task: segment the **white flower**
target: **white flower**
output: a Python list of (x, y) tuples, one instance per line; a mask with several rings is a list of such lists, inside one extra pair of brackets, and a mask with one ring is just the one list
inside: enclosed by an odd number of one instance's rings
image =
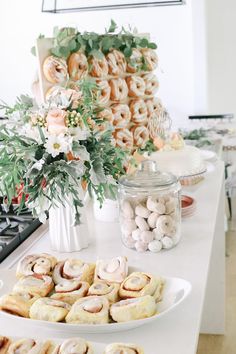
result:
[(32, 165), (31, 170), (36, 169), (39, 171), (42, 169), (43, 165), (45, 162), (45, 160), (43, 159), (41, 159), (39, 160), (33, 164), (33, 167)]
[(46, 143), (45, 144), (46, 151), (54, 157), (55, 157), (61, 153), (67, 153), (70, 151), (71, 145), (71, 141), (66, 136), (62, 135), (57, 135), (59, 136), (54, 135), (50, 135), (48, 138)]
[(46, 222), (47, 218), (47, 216), (45, 212), (42, 212), (38, 214), (39, 221), (44, 224)]
[(89, 137), (90, 133), (88, 129), (82, 129), (79, 127), (71, 127), (67, 129), (69, 130), (68, 131), (71, 136), (75, 138), (73, 139), (80, 140), (85, 140)]

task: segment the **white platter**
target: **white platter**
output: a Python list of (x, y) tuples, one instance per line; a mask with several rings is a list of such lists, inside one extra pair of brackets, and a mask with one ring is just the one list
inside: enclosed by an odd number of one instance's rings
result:
[(210, 150), (205, 150), (201, 149), (200, 152), (203, 159), (203, 160), (213, 162), (217, 161), (217, 156), (215, 152)]
[[(154, 321), (159, 321), (183, 302), (190, 292), (191, 290), (191, 284), (187, 281), (180, 278), (164, 277), (165, 283), (163, 294), (163, 300), (157, 304), (157, 308), (158, 314), (155, 315), (149, 318), (120, 323), (115, 323), (92, 325), (80, 324), (56, 323), (20, 317), (1, 311), (0, 312), (0, 319), (9, 318), (17, 322), (21, 326), (28, 325), (36, 327), (42, 327), (57, 332), (68, 332), (68, 334), (89, 333), (108, 333), (124, 331), (144, 325)], [(15, 271), (11, 270), (3, 270), (0, 274), (0, 296), (10, 292), (16, 282)], [(129, 273), (136, 271), (141, 271), (136, 268), (129, 267)]]

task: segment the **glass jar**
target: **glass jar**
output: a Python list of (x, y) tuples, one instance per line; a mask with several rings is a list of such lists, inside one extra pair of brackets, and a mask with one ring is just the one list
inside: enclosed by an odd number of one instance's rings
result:
[(153, 252), (158, 252), (162, 249), (170, 249), (179, 242), (181, 233), (181, 186), (177, 178), (173, 175), (169, 173), (163, 173), (158, 170), (156, 162), (149, 160), (144, 160), (140, 165), (138, 170), (132, 174), (121, 177), (119, 181), (119, 217), (123, 242), (126, 247), (135, 249), (140, 252), (150, 251)]

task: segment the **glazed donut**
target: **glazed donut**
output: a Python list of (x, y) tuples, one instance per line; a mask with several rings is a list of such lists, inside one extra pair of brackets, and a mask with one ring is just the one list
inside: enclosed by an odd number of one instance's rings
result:
[(131, 121), (136, 124), (139, 125), (145, 125), (147, 122), (147, 108), (145, 103), (142, 99), (138, 99), (136, 100), (132, 100), (129, 107), (130, 107), (131, 115)]
[(93, 354), (94, 352), (90, 343), (81, 338), (72, 338), (64, 340), (62, 344), (57, 346), (53, 352), (51, 353), (54, 354), (70, 354), (74, 353), (79, 354)]
[(122, 129), (127, 127), (130, 121), (131, 117), (131, 114), (128, 105), (124, 104), (113, 104), (111, 107), (113, 115), (113, 125), (115, 129)]
[(96, 324), (103, 324), (109, 322), (109, 303), (106, 297), (102, 296), (90, 296), (79, 299), (72, 306), (70, 311), (66, 317), (66, 323), (73, 323)]
[(159, 83), (155, 74), (151, 73), (149, 73), (142, 76), (142, 77), (145, 83), (145, 95), (154, 95), (158, 89), (159, 87)]
[(58, 58), (54, 56), (49, 56), (44, 60), (43, 65), (43, 72), (45, 77), (49, 82), (54, 84), (59, 83), (63, 83), (67, 78), (67, 65), (65, 59), (61, 58)]
[(17, 278), (21, 278), (21, 277), (35, 274), (42, 275), (51, 275), (54, 268), (57, 262), (57, 259), (51, 255), (50, 255), (46, 253), (45, 253), (40, 254), (28, 255), (19, 261), (19, 262), (17, 266), (16, 274)]
[(102, 80), (104, 81), (97, 80), (96, 83), (98, 87), (97, 98), (98, 103), (100, 106), (104, 106), (107, 105), (110, 99), (111, 89), (109, 84), (107, 80)]
[(0, 354), (6, 354), (8, 353), (8, 349), (11, 342), (10, 338), (3, 336), (0, 335)]
[(46, 275), (40, 275), (42, 276), (36, 275), (31, 275), (20, 278), (13, 288), (13, 292), (18, 292), (22, 293), (27, 292), (32, 295), (47, 296), (54, 286), (54, 284), (51, 277)]
[(116, 303), (111, 305), (110, 312), (110, 314), (112, 318), (115, 322), (124, 322), (141, 319), (147, 318), (152, 316), (155, 315), (157, 310), (155, 301), (153, 297), (149, 295), (146, 295), (141, 297), (124, 300), (122, 300)]
[(42, 320), (44, 321), (57, 322), (63, 321), (70, 310), (71, 306), (67, 303), (50, 298), (46, 297), (42, 297), (37, 300), (33, 304), (30, 309), (29, 315), (31, 319)]
[(139, 97), (144, 95), (146, 86), (143, 78), (138, 76), (129, 76), (126, 80), (126, 81), (128, 88), (128, 95), (131, 97)]
[(55, 290), (56, 292), (50, 297), (53, 299), (65, 302), (70, 304), (71, 305), (80, 298), (84, 297), (88, 294), (89, 284), (86, 282), (72, 280), (70, 281), (64, 281), (63, 283), (56, 285)]
[(128, 61), (127, 66), (127, 72), (131, 73), (135, 73), (140, 70), (143, 64), (142, 59), (143, 57), (139, 49), (135, 48), (133, 48), (132, 51), (132, 53)]
[(114, 137), (116, 142), (116, 146), (117, 146), (123, 149), (132, 150), (133, 148), (133, 134), (127, 129), (122, 129), (124, 130), (119, 130), (114, 133)]
[(163, 112), (163, 106), (159, 98), (154, 97), (155, 98), (147, 100), (145, 101), (147, 108), (147, 112), (149, 118), (153, 113), (156, 113), (158, 115)]
[(59, 284), (72, 280), (85, 281), (91, 284), (93, 279), (94, 274), (95, 264), (89, 263), (84, 262), (78, 259), (68, 259), (64, 261), (62, 261), (57, 263), (54, 269), (52, 277), (55, 284)]
[(118, 301), (118, 298), (119, 284), (114, 283), (112, 284), (108, 284), (104, 282), (100, 282), (96, 283), (93, 283), (89, 289), (88, 294), (88, 295), (105, 296), (108, 300), (110, 303), (114, 303)]
[(141, 52), (143, 56), (145, 65), (147, 69), (147, 71), (152, 71), (156, 69), (158, 64), (158, 59), (157, 55), (155, 51), (149, 48), (143, 48), (142, 47)]
[(106, 346), (104, 354), (123, 354), (121, 353), (128, 354), (144, 354), (144, 352), (142, 348), (134, 344), (126, 343), (113, 343)]
[(14, 342), (10, 345), (7, 353), (10, 354), (46, 354), (51, 353), (54, 347), (53, 343), (52, 342), (48, 340), (43, 342), (36, 341), (32, 339), (21, 339)]
[(23, 317), (29, 317), (29, 311), (31, 306), (39, 297), (39, 295), (32, 295), (26, 292), (21, 292), (23, 293), (18, 292), (20, 293), (12, 293), (4, 295), (0, 298), (0, 310), (11, 313), (12, 314)]
[(68, 59), (68, 69), (69, 75), (71, 79), (77, 81), (81, 79), (87, 75), (88, 73), (88, 62), (86, 57), (83, 53), (79, 52), (77, 52), (71, 54)]
[(95, 57), (91, 57), (89, 60), (89, 64), (91, 68), (89, 72), (91, 76), (101, 78), (106, 77), (108, 74), (108, 65), (106, 60), (105, 57), (103, 59), (99, 59)]
[(102, 110), (98, 112), (97, 117), (99, 119), (107, 121), (111, 123), (112, 125), (114, 118), (114, 114), (113, 116), (112, 109), (107, 107)]
[(115, 49), (114, 49), (109, 53), (108, 53), (106, 57), (108, 65), (109, 74), (112, 75), (117, 76), (121, 76), (126, 70), (126, 62), (125, 57), (123, 53)]
[(171, 233), (172, 231), (175, 225), (174, 226), (174, 221), (172, 217), (169, 215), (161, 215), (157, 220), (156, 227), (159, 231), (166, 235), (172, 234)]
[(119, 256), (111, 259), (105, 260), (98, 260), (96, 263), (95, 273), (94, 280), (96, 282), (104, 282), (104, 281), (108, 283), (121, 283), (126, 277), (128, 273), (128, 269), (127, 258), (123, 256)]
[(126, 99), (128, 95), (128, 88), (125, 80), (121, 78), (116, 78), (118, 79), (111, 79), (109, 82), (111, 89), (111, 100), (114, 101), (122, 101)]
[(144, 148), (149, 139), (149, 132), (147, 128), (148, 127), (142, 126), (134, 126), (131, 128), (132, 134), (133, 132), (134, 141), (134, 145), (141, 148)]

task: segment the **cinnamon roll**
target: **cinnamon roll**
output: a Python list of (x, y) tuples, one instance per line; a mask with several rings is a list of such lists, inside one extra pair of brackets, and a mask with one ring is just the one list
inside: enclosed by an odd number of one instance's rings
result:
[(125, 80), (121, 78), (117, 78), (115, 79), (111, 79), (109, 82), (111, 89), (111, 100), (114, 101), (123, 101), (127, 98), (128, 94), (128, 88)]
[(119, 130), (114, 133), (114, 138), (117, 146), (123, 149), (128, 150), (132, 150), (133, 148), (133, 134), (128, 130), (130, 129), (124, 128), (126, 129)]
[(53, 354), (93, 354), (94, 352), (90, 343), (81, 338), (69, 338), (71, 339), (67, 339), (60, 345), (58, 345), (52, 353)]
[(6, 337), (0, 335), (0, 354), (6, 354), (8, 353), (8, 349), (11, 342), (10, 338)]
[(134, 298), (146, 295), (153, 295), (159, 285), (157, 278), (156, 278), (150, 274), (142, 272), (133, 272), (122, 282), (119, 291), (119, 296), (123, 299), (130, 298)]
[(89, 283), (90, 284), (92, 283), (94, 274), (95, 264), (83, 262), (82, 260), (76, 259), (68, 259), (57, 263), (54, 269), (52, 277), (55, 284), (60, 284), (64, 282), (66, 280), (72, 280), (85, 281)]
[(107, 77), (108, 73), (108, 65), (106, 60), (105, 57), (103, 59), (99, 59), (95, 57), (91, 57), (89, 60), (90, 71), (89, 72), (91, 76), (99, 78), (103, 78)]
[(135, 48), (133, 48), (132, 51), (132, 53), (129, 59), (128, 58), (127, 68), (127, 72), (131, 73), (135, 73), (140, 70), (141, 70), (143, 63), (142, 57), (143, 59), (143, 57), (139, 49)]
[(124, 300), (122, 300), (116, 303), (111, 305), (110, 312), (110, 314), (112, 318), (115, 322), (124, 322), (141, 319), (147, 318), (152, 316), (156, 314), (157, 310), (155, 301), (153, 297), (149, 295), (146, 295), (141, 297)]
[(154, 95), (157, 91), (159, 87), (159, 83), (157, 78), (155, 74), (151, 73), (149, 73), (142, 76), (142, 77), (144, 81), (145, 85), (145, 95)]
[(86, 56), (81, 52), (77, 52), (71, 54), (68, 59), (68, 69), (69, 75), (71, 79), (77, 81), (85, 77), (88, 73), (88, 62)]
[(46, 275), (31, 275), (20, 278), (13, 288), (13, 292), (18, 292), (22, 293), (23, 292), (27, 292), (30, 294), (34, 295), (38, 295), (42, 297), (47, 296), (53, 288), (54, 284), (51, 277)]
[(15, 341), (10, 345), (8, 350), (7, 353), (10, 354), (48, 354), (52, 353), (54, 346), (52, 342), (48, 340), (43, 342), (32, 340), (34, 339), (22, 339)]
[(21, 292), (23, 293), (12, 293), (3, 295), (0, 299), (0, 310), (11, 313), (12, 314), (23, 317), (29, 317), (29, 312), (30, 308), (35, 301), (39, 298), (39, 295), (32, 295), (26, 292)]
[(113, 115), (113, 125), (115, 129), (122, 129), (127, 127), (130, 121), (131, 115), (129, 108), (127, 104), (113, 104), (111, 107)]
[(107, 80), (97, 80), (96, 82), (98, 87), (97, 100), (97, 101), (100, 106), (104, 106), (107, 105), (110, 99), (111, 89), (109, 84)]
[(50, 298), (45, 297), (41, 297), (43, 298), (40, 298), (34, 302), (30, 309), (29, 316), (32, 319), (47, 321), (54, 322), (58, 322), (63, 321), (70, 310), (71, 306), (67, 303)]
[(73, 280), (71, 281), (65, 281), (62, 283), (57, 284), (55, 287), (55, 293), (51, 295), (51, 298), (54, 299), (68, 303), (71, 305), (80, 298), (84, 297), (87, 295), (89, 287), (89, 283), (81, 281)]
[(106, 346), (104, 354), (144, 354), (144, 352), (142, 348), (134, 344), (126, 343), (113, 343)]
[(114, 49), (109, 53), (108, 53), (106, 57), (108, 65), (108, 70), (110, 75), (116, 76), (120, 76), (125, 73), (126, 69), (126, 62), (125, 57), (123, 53), (115, 49)]
[(17, 266), (16, 274), (17, 278), (19, 278), (25, 276), (36, 274), (41, 275), (51, 275), (54, 268), (57, 262), (57, 259), (51, 255), (50, 255), (47, 253), (28, 255), (24, 257), (24, 258), (20, 260)]
[(66, 317), (66, 323), (73, 323), (96, 324), (103, 324), (109, 322), (109, 303), (106, 297), (102, 296), (90, 296), (79, 299), (72, 306), (70, 311)]
[(114, 283), (110, 284), (103, 282), (98, 282), (91, 285), (88, 291), (88, 295), (105, 296), (111, 304), (118, 301), (118, 298), (119, 284)]
[(134, 145), (141, 148), (144, 148), (149, 139), (149, 130), (144, 126), (135, 126), (131, 128), (132, 134), (133, 132), (134, 140)]
[(67, 65), (65, 59), (56, 57), (51, 55), (44, 60), (43, 65), (43, 71), (44, 75), (47, 80), (48, 81), (53, 84), (62, 83), (66, 80), (68, 75), (67, 72)]
[(158, 58), (156, 53), (153, 49), (147, 48), (143, 48), (142, 47), (141, 52), (143, 56), (144, 63), (147, 71), (152, 71), (156, 69), (158, 64)]
[(111, 283), (122, 283), (125, 278), (126, 278), (128, 273), (128, 269), (127, 258), (123, 256), (119, 256), (111, 259), (102, 260), (98, 260), (96, 263), (94, 282), (106, 282), (110, 284)]
[(146, 84), (143, 78), (138, 76), (129, 76), (126, 80), (126, 81), (128, 88), (128, 95), (131, 97), (139, 97), (144, 95), (146, 87)]
[(147, 122), (147, 108), (145, 102), (141, 99), (135, 99), (137, 100), (132, 100), (130, 104), (131, 120), (132, 122), (138, 125), (145, 125)]

